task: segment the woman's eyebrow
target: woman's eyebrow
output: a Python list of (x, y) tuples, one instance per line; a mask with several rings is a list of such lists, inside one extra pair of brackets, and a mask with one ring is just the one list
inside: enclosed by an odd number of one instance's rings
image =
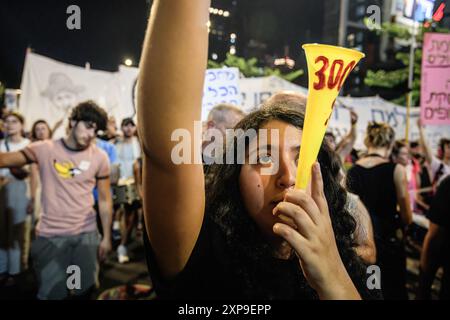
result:
[(263, 145), (258, 145), (256, 146), (256, 150), (252, 150), (253, 152), (256, 151), (262, 150), (269, 151), (269, 152), (274, 149), (272, 148), (277, 148), (277, 146), (276, 145), (268, 144), (261, 144)]
[(290, 151), (298, 152), (299, 152), (299, 151), (301, 147), (301, 145), (295, 145), (290, 148), (292, 150)]

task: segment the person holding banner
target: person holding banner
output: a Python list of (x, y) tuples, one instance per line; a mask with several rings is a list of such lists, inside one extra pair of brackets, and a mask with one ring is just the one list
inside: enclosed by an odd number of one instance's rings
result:
[[(244, 155), (227, 150), (234, 160), (232, 164), (215, 164), (213, 182), (205, 188), (203, 168), (201, 162), (201, 141), (193, 141), (198, 147), (188, 153), (198, 160), (190, 163), (174, 164), (172, 153), (175, 142), (170, 139), (173, 132), (180, 128), (194, 136), (195, 121), (200, 119), (202, 91), (207, 58), (208, 25), (210, 0), (156, 0), (153, 5), (141, 61), (138, 89), (138, 126), (143, 147), (143, 177), (144, 211), (147, 234), (144, 238), (150, 274), (158, 296), (164, 298), (216, 299), (221, 298), (358, 299), (368, 297), (366, 282), (366, 270), (355, 254), (351, 237), (356, 221), (344, 210), (345, 192), (331, 172), (331, 151), (325, 143), (321, 145), (317, 163), (313, 166), (310, 190), (294, 190), (299, 150), (302, 134), (303, 114), (289, 107), (270, 105), (248, 115), (236, 125), (235, 129), (250, 130), (266, 129), (270, 138), (261, 148), (267, 152), (256, 151), (260, 136), (246, 139), (245, 135), (235, 135), (231, 143), (235, 146), (244, 143), (248, 148)], [(247, 161), (254, 152), (258, 153), (257, 162), (252, 164)], [(242, 164), (235, 162), (241, 155), (246, 161)], [(269, 174), (264, 173), (278, 167)]]
[(404, 244), (404, 228), (412, 223), (412, 214), (407, 186), (406, 173), (405, 168), (400, 164), (396, 164), (389, 161), (389, 157), (395, 140), (395, 132), (387, 123), (373, 123), (368, 124), (365, 142), (368, 149), (368, 154), (357, 162), (347, 173), (347, 187), (349, 191), (358, 195), (368, 210), (372, 219), (377, 253), (377, 264), (381, 270), (381, 288), (385, 299), (407, 299), (406, 284), (406, 256)]

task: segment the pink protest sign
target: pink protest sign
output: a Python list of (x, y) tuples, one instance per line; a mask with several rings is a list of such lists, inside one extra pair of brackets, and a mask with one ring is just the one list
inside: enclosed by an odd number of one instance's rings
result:
[(450, 34), (434, 33), (425, 33), (424, 36), (422, 61), (421, 82), (421, 119), (423, 124), (444, 125), (450, 124)]

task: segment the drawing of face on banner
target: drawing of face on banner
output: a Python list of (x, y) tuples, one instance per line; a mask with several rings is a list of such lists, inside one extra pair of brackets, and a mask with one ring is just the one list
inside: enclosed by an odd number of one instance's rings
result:
[(56, 73), (51, 73), (48, 80), (47, 88), (40, 94), (50, 100), (51, 104), (54, 106), (58, 113), (67, 114), (73, 106), (74, 107), (80, 100), (79, 94), (85, 91), (84, 86), (75, 85), (72, 81), (67, 75), (63, 73), (58, 72)]

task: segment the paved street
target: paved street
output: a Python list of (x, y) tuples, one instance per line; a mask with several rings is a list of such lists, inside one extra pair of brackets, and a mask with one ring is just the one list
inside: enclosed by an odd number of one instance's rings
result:
[[(150, 280), (148, 274), (147, 267), (145, 262), (144, 249), (141, 241), (137, 241), (129, 244), (129, 250), (130, 262), (126, 264), (118, 264), (115, 252), (111, 253), (107, 261), (102, 264), (99, 276), (100, 287), (92, 295), (92, 299), (96, 299), (106, 290), (129, 284), (140, 284), (150, 286)], [(21, 299), (29, 300), (35, 299), (37, 282), (31, 268), (18, 277), (17, 281), (17, 285), (10, 287), (6, 287), (0, 288), (0, 299)], [(154, 294), (144, 295), (144, 298), (153, 298)]]
[[(97, 299), (102, 293), (106, 295), (105, 291), (109, 289), (109, 299), (118, 299), (119, 295), (118, 291), (110, 290), (127, 284), (137, 284), (151, 286), (146, 266), (143, 246), (141, 241), (135, 241), (129, 245), (129, 250), (130, 262), (126, 264), (118, 264), (115, 252), (112, 253), (108, 259), (102, 266), (99, 278), (101, 287), (92, 294), (92, 299)], [(0, 288), (0, 299), (34, 299), (36, 292), (36, 280), (31, 270), (29, 270), (19, 277), (17, 286), (5, 288)], [(407, 251), (408, 255), (407, 266), (408, 271), (407, 286), (410, 300), (415, 298), (415, 289), (418, 279), (418, 270), (420, 253), (419, 252), (420, 247), (412, 242), (408, 242)], [(439, 270), (433, 289), (433, 298), (436, 299), (438, 290), (440, 286), (440, 279), (442, 275), (442, 270)], [(154, 293), (141, 292), (141, 299), (150, 299), (155, 297)], [(126, 288), (122, 287), (122, 291)]]

